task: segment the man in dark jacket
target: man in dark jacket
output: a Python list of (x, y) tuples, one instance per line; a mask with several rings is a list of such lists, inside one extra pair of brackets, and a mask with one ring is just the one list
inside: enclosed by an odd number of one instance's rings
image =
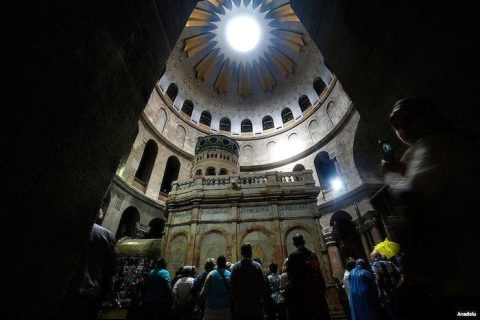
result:
[(231, 279), (231, 287), (234, 309), (235, 320), (250, 320), (263, 319), (263, 300), (267, 288), (261, 265), (258, 263), (252, 260), (252, 246), (248, 243), (244, 243), (241, 248), (241, 252), (243, 259), (235, 264), (232, 268)]
[(288, 282), (286, 296), (286, 300), (289, 320), (312, 320), (310, 319), (326, 320), (330, 319), (329, 315), (328, 306), (325, 297), (326, 288), (324, 279), (321, 272), (319, 261), (315, 253), (304, 247), (305, 241), (302, 235), (296, 234), (293, 238), (293, 243), (297, 250), (289, 255), (287, 265)]

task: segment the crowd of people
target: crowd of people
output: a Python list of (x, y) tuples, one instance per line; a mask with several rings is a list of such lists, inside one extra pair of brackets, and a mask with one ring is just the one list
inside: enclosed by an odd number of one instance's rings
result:
[(348, 310), (350, 319), (355, 320), (366, 320), (389, 319), (393, 320), (402, 319), (408, 319), (409, 315), (405, 312), (410, 309), (407, 307), (403, 289), (404, 277), (401, 256), (389, 259), (378, 252), (374, 250), (370, 256), (370, 264), (362, 259), (356, 259), (349, 257), (346, 261), (345, 265), (346, 267), (341, 285), (346, 292), (348, 299)]
[(153, 269), (135, 285), (141, 297), (141, 307), (130, 310), (128, 318), (133, 319), (217, 320), (224, 319), (247, 320), (326, 319), (330, 318), (325, 295), (325, 282), (320, 269), (320, 264), (316, 254), (305, 247), (303, 236), (298, 234), (293, 237), (293, 243), (297, 250), (286, 259), (279, 274), (278, 265), (272, 262), (265, 271), (260, 260), (252, 257), (252, 246), (247, 242), (240, 247), (242, 259), (234, 264), (228, 263), (225, 256), (221, 255), (215, 259), (209, 258), (205, 261), (204, 270), (197, 275), (194, 266), (182, 266), (172, 280), (167, 269), (167, 262), (165, 258), (158, 259)]

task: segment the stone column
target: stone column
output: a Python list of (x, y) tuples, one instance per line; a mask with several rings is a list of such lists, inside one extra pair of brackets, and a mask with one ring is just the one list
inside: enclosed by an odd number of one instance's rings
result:
[(342, 259), (337, 243), (336, 236), (332, 228), (324, 228), (322, 232), (327, 250), (332, 270), (333, 276), (342, 281), (343, 277), (344, 271)]

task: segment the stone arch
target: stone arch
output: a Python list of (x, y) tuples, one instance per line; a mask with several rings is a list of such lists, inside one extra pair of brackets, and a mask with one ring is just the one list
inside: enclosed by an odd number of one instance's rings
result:
[(308, 130), (313, 143), (316, 143), (320, 137), (320, 126), (317, 119), (312, 119), (314, 120), (311, 120), (308, 126)]
[(182, 125), (178, 125), (176, 129), (176, 138), (177, 144), (181, 149), (182, 147), (183, 149), (186, 136), (186, 130)]
[(319, 77), (316, 77), (313, 81), (313, 87), (318, 96), (320, 96), (323, 92), (325, 90), (326, 86), (325, 82)]
[(241, 154), (244, 159), (252, 163), (254, 162), (254, 150), (253, 146), (249, 145), (244, 145), (242, 148), (242, 154)]
[(148, 232), (144, 237), (144, 238), (149, 239), (158, 239), (162, 238), (164, 234), (165, 224), (165, 219), (156, 217), (158, 218), (154, 218), (147, 224), (150, 228)]
[(204, 125), (208, 127), (210, 127), (212, 118), (211, 113), (208, 111), (203, 111), (201, 114), (199, 122)]
[(220, 125), (219, 127), (221, 131), (227, 132), (231, 132), (231, 122), (229, 118), (227, 117), (223, 117), (220, 121)]
[(181, 165), (179, 159), (175, 156), (170, 156), (167, 161), (161, 186), (160, 192), (167, 193), (171, 191), (173, 181), (177, 180)]
[(146, 144), (139, 165), (135, 174), (135, 178), (140, 181), (144, 186), (148, 185), (151, 175), (156, 159), (158, 151), (157, 143), (153, 139), (149, 139)]
[(246, 133), (253, 132), (253, 126), (251, 120), (247, 119), (243, 119), (241, 123), (241, 132)]
[(116, 236), (115, 236), (117, 240), (121, 238), (126, 236), (133, 237), (135, 233), (137, 223), (141, 222), (140, 221), (140, 213), (137, 208), (133, 206), (128, 206), (124, 211), (121, 216), (121, 218), (116, 232)]
[(293, 169), (292, 171), (295, 172), (304, 171), (305, 169), (305, 167), (301, 164), (296, 164)]
[(213, 167), (208, 167), (205, 171), (205, 176), (215, 176), (216, 174), (216, 169)]
[(200, 251), (194, 263), (197, 265), (203, 265), (203, 264), (207, 258), (212, 258), (216, 259), (219, 255), (225, 255), (227, 258), (227, 260), (232, 258), (231, 247), (228, 241), (227, 232), (218, 228), (214, 228), (216, 229), (211, 229), (203, 233), (199, 241), (199, 245)]
[(265, 227), (257, 225), (259, 226), (253, 226), (249, 228), (242, 234), (241, 241), (240, 245), (248, 242), (252, 245), (253, 253), (252, 257), (260, 259), (265, 266), (273, 262), (278, 262), (279, 258), (276, 254), (276, 249), (275, 242), (273, 238), (273, 233)]
[(219, 175), (228, 175), (228, 170), (224, 168), (221, 168), (219, 172)]
[(174, 234), (170, 237), (169, 245), (168, 258), (167, 263), (168, 261), (168, 269), (172, 271), (176, 270), (180, 267), (185, 265), (187, 261), (188, 239), (188, 235), (185, 231), (181, 231)]
[(334, 125), (334, 120), (337, 120), (333, 118), (336, 116), (333, 113), (335, 106), (335, 101), (331, 100), (332, 101), (329, 101), (326, 108), (326, 112), (329, 119), (332, 125), (332, 128)]
[(183, 113), (189, 117), (191, 117), (192, 114), (194, 109), (194, 105), (192, 101), (188, 99), (186, 100), (185, 100), (182, 106), (181, 111)]
[(157, 121), (157, 128), (160, 133), (163, 133), (165, 125), (166, 125), (168, 119), (168, 115), (165, 109), (164, 108), (160, 108), (158, 112)]
[(291, 145), (295, 145), (299, 143), (300, 142), (299, 139), (299, 134), (294, 132), (295, 133), (291, 133), (288, 137), (288, 143)]
[(290, 227), (286, 230), (284, 240), (286, 252), (284, 253), (286, 256), (296, 250), (293, 244), (292, 238), (296, 234), (302, 234), (305, 240), (305, 247), (315, 252), (320, 251), (318, 247), (318, 241), (315, 241), (315, 233), (313, 229), (304, 225), (295, 225)]
[(269, 115), (267, 115), (262, 118), (262, 124), (263, 130), (273, 129), (274, 127), (274, 123), (273, 118)]
[(312, 104), (309, 98), (305, 95), (301, 95), (298, 100), (298, 103), (300, 108), (302, 112), (306, 111)]
[(270, 141), (266, 144), (266, 148), (267, 154), (268, 159), (273, 159), (275, 155), (276, 151), (276, 147), (277, 143), (274, 141)]
[(286, 107), (281, 111), (281, 115), (282, 121), (284, 124), (294, 119), (293, 114), (290, 108)]
[(166, 95), (172, 102), (172, 104), (175, 100), (178, 94), (178, 87), (175, 83), (171, 83), (168, 87), (166, 91)]

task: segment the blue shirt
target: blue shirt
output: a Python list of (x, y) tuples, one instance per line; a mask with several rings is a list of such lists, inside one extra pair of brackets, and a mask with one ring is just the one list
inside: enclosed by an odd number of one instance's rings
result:
[(146, 282), (145, 299), (143, 299), (147, 302), (165, 302), (171, 300), (171, 294), (170, 275), (168, 271), (164, 269), (154, 268), (156, 269), (151, 270), (149, 274)]
[[(229, 309), (230, 305), (229, 293), (230, 279), (231, 272), (227, 270), (222, 269), (220, 270), (216, 269), (209, 273), (205, 285), (207, 287), (206, 298), (207, 298), (206, 303), (207, 307), (211, 309)], [(223, 273), (224, 280), (220, 273)]]

